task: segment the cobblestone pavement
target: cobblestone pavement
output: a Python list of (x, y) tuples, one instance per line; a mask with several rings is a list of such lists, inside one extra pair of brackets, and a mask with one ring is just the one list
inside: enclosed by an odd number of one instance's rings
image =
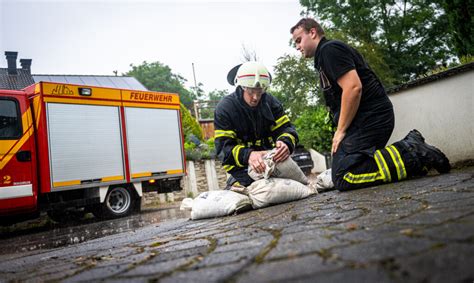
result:
[(279, 205), (234, 216), (208, 220), (194, 221), (183, 219), (148, 226), (132, 231), (105, 237), (66, 247), (0, 255), (0, 281), (83, 281), (128, 282), (132, 281), (189, 282), (228, 281), (232, 282), (275, 281), (348, 282), (474, 282), (474, 166), (443, 175), (437, 175), (404, 182), (343, 193), (332, 191), (322, 193), (303, 200)]

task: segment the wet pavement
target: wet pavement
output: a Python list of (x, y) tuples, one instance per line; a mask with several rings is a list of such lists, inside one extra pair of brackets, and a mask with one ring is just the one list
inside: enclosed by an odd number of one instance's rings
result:
[(38, 219), (0, 228), (0, 254), (30, 251), (48, 248), (55, 248), (75, 244), (102, 237), (128, 231), (132, 231), (145, 226), (156, 223), (161, 223), (178, 219), (189, 218), (190, 212), (179, 210), (179, 203), (162, 205), (159, 207), (144, 207), (141, 212), (124, 218), (109, 220), (102, 220), (95, 218), (90, 213), (87, 218), (67, 223), (57, 223), (52, 221), (44, 214)]
[[(141, 227), (136, 227), (133, 218), (123, 219), (122, 232), (76, 243), (55, 248), (46, 246), (39, 249), (4, 249), (4, 238), (0, 255), (0, 281), (42, 281), (171, 282), (212, 282), (219, 281), (240, 282), (257, 281), (360, 282), (474, 282), (474, 167), (467, 167), (448, 174), (430, 176), (418, 179), (348, 192), (329, 191), (301, 200), (249, 212), (239, 215), (208, 220), (192, 221), (178, 216), (173, 221), (146, 223)], [(78, 224), (70, 234), (84, 235), (85, 231), (79, 232), (82, 226)], [(107, 222), (96, 222), (97, 228), (110, 229)], [(16, 243), (28, 241), (26, 235)]]

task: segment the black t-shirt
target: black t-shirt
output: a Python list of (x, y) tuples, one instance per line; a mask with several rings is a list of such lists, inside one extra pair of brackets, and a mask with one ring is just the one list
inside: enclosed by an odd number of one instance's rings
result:
[(367, 120), (368, 116), (376, 116), (371, 122), (377, 123), (385, 121), (378, 121), (389, 118), (383, 116), (384, 112), (393, 114), (393, 108), (382, 84), (375, 74), (370, 68), (362, 56), (358, 51), (344, 43), (336, 40), (328, 40), (323, 37), (318, 46), (315, 55), (315, 68), (319, 71), (320, 85), (323, 91), (326, 102), (334, 116), (334, 122), (337, 126), (341, 104), (342, 90), (336, 81), (349, 71), (355, 69), (362, 83), (362, 94), (359, 109), (353, 122), (359, 126)]

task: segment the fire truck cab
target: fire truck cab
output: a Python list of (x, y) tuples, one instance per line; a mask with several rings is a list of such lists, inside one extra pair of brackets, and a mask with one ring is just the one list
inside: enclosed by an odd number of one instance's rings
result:
[(40, 82), (21, 91), (0, 90), (0, 218), (9, 220), (1, 223), (7, 223), (37, 216), (44, 210), (55, 220), (62, 220), (72, 211), (90, 211), (96, 216), (105, 218), (120, 217), (139, 209), (143, 192), (152, 191), (166, 192), (180, 189), (180, 181), (185, 171), (185, 163), (179, 98), (177, 94)]

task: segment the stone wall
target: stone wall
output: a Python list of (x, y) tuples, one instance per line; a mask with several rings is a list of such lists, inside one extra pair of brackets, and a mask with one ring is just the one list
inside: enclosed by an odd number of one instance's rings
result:
[[(187, 176), (181, 180), (181, 186), (182, 190), (176, 192), (159, 194), (155, 192), (144, 193), (142, 203), (146, 206), (153, 206), (165, 203), (173, 202), (177, 202), (187, 197), (195, 197), (202, 192), (208, 191), (210, 186), (212, 187), (212, 180), (208, 180), (208, 177), (206, 173), (206, 163), (205, 159), (200, 161), (191, 161), (193, 164), (187, 161)], [(215, 170), (215, 176), (217, 179), (217, 189), (224, 189), (226, 185), (227, 176), (226, 172), (223, 168), (220, 161), (208, 162), (207, 166), (211, 166), (209, 170)], [(194, 186), (191, 182), (195, 182), (196, 187), (196, 191), (194, 191)], [(189, 171), (194, 168), (193, 172)]]
[(196, 178), (197, 188), (199, 192), (207, 191), (208, 189), (208, 182), (206, 178), (205, 167), (204, 162), (202, 161), (194, 161), (195, 170), (195, 174)]
[(215, 162), (215, 166), (218, 180), (219, 188), (223, 189), (224, 188), (226, 187), (227, 175), (226, 171), (224, 170), (221, 162), (217, 160)]
[[(199, 192), (209, 191), (209, 182), (206, 175), (205, 160), (199, 161), (194, 161), (194, 166), (197, 186), (198, 193)], [(224, 189), (226, 185), (227, 175), (226, 177), (226, 172), (221, 165), (220, 161), (214, 161), (214, 169), (217, 175), (218, 187), (220, 189)], [(182, 187), (184, 190), (184, 183)]]

